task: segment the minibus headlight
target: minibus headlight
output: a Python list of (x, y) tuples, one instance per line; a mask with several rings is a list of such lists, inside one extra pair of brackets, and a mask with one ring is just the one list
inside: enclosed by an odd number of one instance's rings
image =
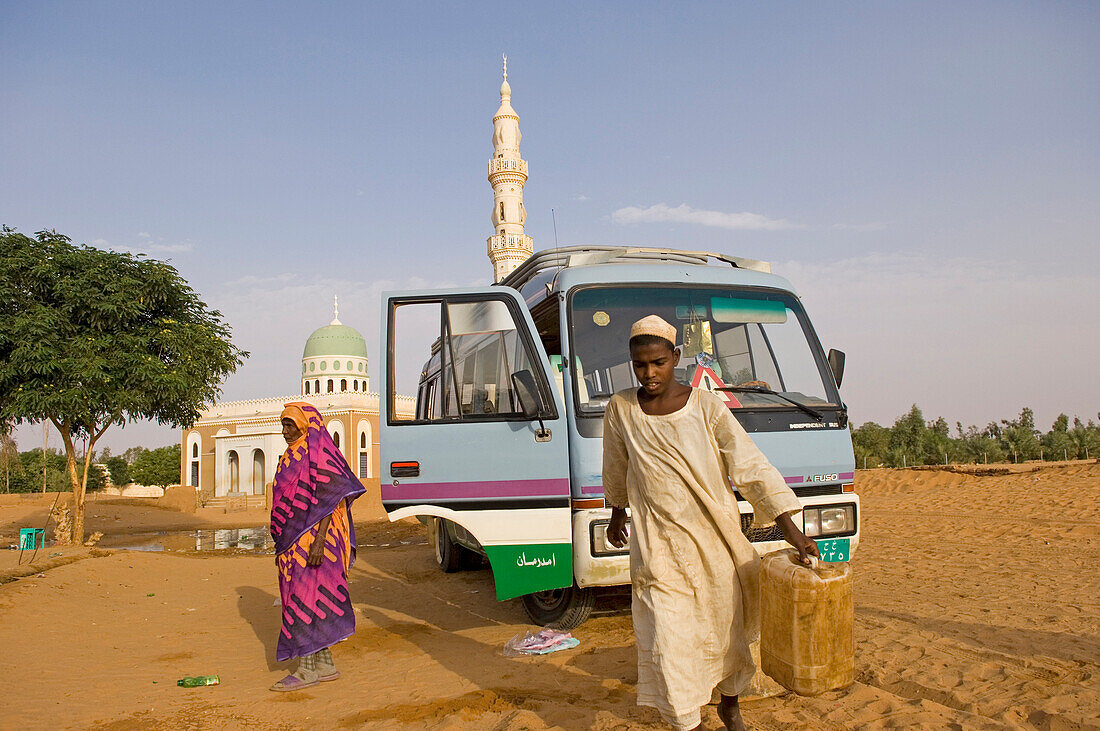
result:
[(839, 506), (825, 506), (811, 507), (804, 509), (804, 534), (810, 537), (819, 537), (852, 533), (855, 533), (855, 505), (841, 505)]
[(804, 534), (809, 537), (819, 536), (821, 534), (820, 525), (820, 508), (807, 508), (803, 510), (804, 520)]
[[(591, 552), (593, 556), (605, 556), (624, 555), (629, 553), (629, 543), (620, 548), (615, 546), (610, 543), (607, 537), (607, 532), (610, 521), (604, 520), (599, 521), (595, 521), (590, 524), (591, 538)], [(628, 536), (630, 524), (628, 519), (627, 526)]]

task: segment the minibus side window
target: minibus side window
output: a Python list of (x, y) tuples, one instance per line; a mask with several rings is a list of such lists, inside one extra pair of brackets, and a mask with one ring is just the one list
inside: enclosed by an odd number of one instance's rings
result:
[[(490, 299), (475, 301), (416, 302), (395, 305), (390, 340), (393, 393), (388, 394), (391, 405), (400, 393), (416, 393), (415, 422), (495, 420), (522, 417), (522, 408), (512, 386), (512, 373), (529, 370), (540, 384), (545, 379), (525, 339), (521, 337), (512, 313), (503, 300)], [(391, 423), (398, 421), (395, 408), (390, 408)]]

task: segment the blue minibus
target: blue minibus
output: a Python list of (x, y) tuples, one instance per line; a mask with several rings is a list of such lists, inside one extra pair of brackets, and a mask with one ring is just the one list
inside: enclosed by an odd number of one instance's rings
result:
[[(588, 618), (600, 589), (630, 584), (628, 551), (611, 545), (605, 535), (611, 511), (604, 504), (601, 476), (603, 409), (614, 392), (637, 387), (627, 347), (630, 324), (654, 313), (676, 326), (682, 357), (675, 376), (686, 384), (716, 392), (800, 498), (803, 531), (817, 541), (824, 560), (847, 561), (859, 544), (860, 503), (853, 489), (854, 460), (846, 407), (839, 393), (845, 354), (823, 348), (794, 288), (765, 262), (711, 253), (623, 246), (575, 246), (537, 252), (500, 283), (485, 287), (383, 293), (382, 304), (383, 385), (380, 401), (381, 499), (391, 521), (415, 515), (428, 526), (436, 560), (445, 572), (489, 564), (499, 600), (519, 597), (535, 624), (573, 628)], [(786, 545), (777, 527), (754, 525), (751, 504), (737, 496), (742, 530), (761, 555)]]

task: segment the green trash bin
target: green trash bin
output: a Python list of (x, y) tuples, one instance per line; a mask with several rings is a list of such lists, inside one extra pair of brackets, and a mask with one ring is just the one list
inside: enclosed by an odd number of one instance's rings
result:
[(44, 530), (32, 528), (21, 528), (19, 536), (19, 550), (31, 550), (37, 548), (44, 548)]

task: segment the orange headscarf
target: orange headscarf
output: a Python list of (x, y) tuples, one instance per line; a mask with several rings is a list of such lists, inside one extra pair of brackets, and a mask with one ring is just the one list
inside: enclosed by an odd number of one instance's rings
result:
[(284, 405), (284, 409), (280, 416), (280, 422), (284, 419), (289, 419), (293, 421), (299, 430), (301, 434), (299, 441), (307, 435), (308, 431), (308, 420), (301, 406), (304, 402), (292, 402)]

